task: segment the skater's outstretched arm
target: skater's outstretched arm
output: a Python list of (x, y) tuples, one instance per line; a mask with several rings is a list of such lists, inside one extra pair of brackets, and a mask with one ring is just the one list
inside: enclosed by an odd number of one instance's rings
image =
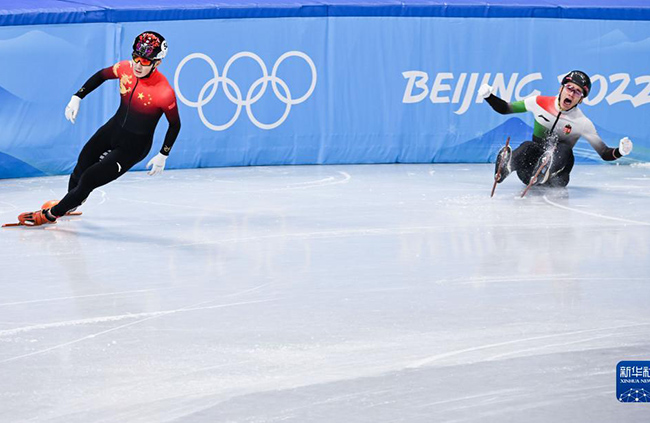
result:
[(479, 89), (478, 94), (485, 99), (488, 104), (496, 111), (501, 114), (505, 114), (520, 113), (528, 111), (525, 106), (524, 101), (520, 101), (509, 103), (498, 97), (493, 94), (494, 88), (484, 83)]
[(619, 142), (619, 146), (616, 148), (608, 147), (598, 134), (595, 127), (591, 121), (588, 122), (582, 135), (590, 144), (603, 160), (608, 161), (616, 160), (631, 153), (633, 146), (632, 141), (627, 137), (622, 138)]
[(117, 79), (118, 77), (117, 69), (121, 66), (129, 66), (128, 62), (124, 61), (116, 64), (115, 65), (101, 70), (92, 75), (76, 93), (72, 97), (65, 110), (65, 118), (74, 124), (79, 110), (81, 100), (87, 95), (98, 87), (105, 81), (109, 79)]
[(129, 66), (129, 61), (124, 61), (116, 64), (110, 67), (105, 68), (100, 70), (90, 77), (79, 90), (75, 95), (81, 99), (82, 99), (87, 95), (98, 87), (105, 81), (111, 79), (118, 79), (118, 70), (120, 66)]

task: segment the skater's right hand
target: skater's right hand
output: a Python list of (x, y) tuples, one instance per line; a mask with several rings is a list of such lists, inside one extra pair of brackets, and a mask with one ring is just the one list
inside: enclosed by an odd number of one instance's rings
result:
[(478, 95), (483, 98), (487, 98), (491, 95), (493, 94), (493, 89), (490, 85), (486, 84), (484, 84), (479, 88), (478, 93)]
[(73, 125), (74, 123), (79, 110), (81, 98), (75, 95), (73, 95), (65, 110), (65, 115), (66, 119), (70, 121)]

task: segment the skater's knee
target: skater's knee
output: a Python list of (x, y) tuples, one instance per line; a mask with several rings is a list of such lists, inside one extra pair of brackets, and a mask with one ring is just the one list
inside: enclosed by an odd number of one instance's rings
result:
[(82, 172), (76, 173), (76, 168), (70, 176), (68, 184), (68, 191), (70, 191), (75, 188), (78, 185), (81, 173)]
[(79, 163), (73, 170), (70, 176), (70, 183), (78, 184), (79, 180), (83, 174), (83, 173), (85, 169), (80, 166), (79, 167)]
[(97, 184), (97, 172), (88, 171), (83, 174), (79, 179), (77, 187), (83, 190), (92, 190)]
[(79, 204), (81, 204), (81, 201), (88, 197), (93, 190), (103, 184), (101, 180), (102, 177), (101, 172), (93, 169), (89, 169), (89, 170), (83, 173), (79, 179), (75, 187), (69, 192), (77, 198)]

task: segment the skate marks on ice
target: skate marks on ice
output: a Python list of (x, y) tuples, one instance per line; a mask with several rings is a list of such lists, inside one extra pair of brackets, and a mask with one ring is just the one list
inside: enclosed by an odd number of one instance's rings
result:
[(550, 344), (544, 343), (537, 347), (519, 350), (508, 350), (507, 352), (490, 355), (483, 354), (481, 361), (488, 361), (497, 360), (507, 356), (515, 355), (525, 352), (532, 351), (536, 352), (556, 346), (565, 346), (607, 338), (611, 337), (622, 329), (626, 329), (644, 327), (650, 327), (650, 322), (646, 323), (638, 323), (621, 325), (602, 328), (598, 328), (545, 335), (525, 338), (491, 344), (481, 345), (474, 347), (457, 350), (439, 354), (416, 361), (406, 367), (413, 369), (431, 365), (443, 359), (457, 356), (484, 350), (497, 349), (501, 347), (508, 347), (519, 344), (534, 343), (537, 341), (546, 341), (550, 339), (565, 338), (572, 338), (580, 335), (603, 332), (611, 332), (606, 334), (593, 337), (583, 338), (578, 340), (572, 339), (562, 343), (554, 344)]
[[(263, 194), (275, 192), (298, 190), (307, 190), (315, 188), (323, 188), (348, 183), (353, 178), (347, 171), (335, 171), (335, 175), (308, 181), (288, 182), (287, 180), (299, 179), (289, 171), (276, 170), (270, 171), (263, 171), (258, 168), (255, 172), (256, 177), (251, 181), (245, 179), (233, 180), (226, 179), (222, 176), (218, 178), (211, 176), (207, 179), (202, 179), (195, 181), (204, 184), (214, 183), (219, 185), (210, 188), (210, 196), (218, 197), (224, 194), (231, 194), (235, 191), (237, 195)], [(119, 196), (115, 197), (116, 201), (179, 209), (185, 209), (197, 212), (215, 213), (215, 208), (211, 203), (205, 204), (206, 198), (201, 198), (188, 204), (166, 201), (158, 201), (146, 200), (139, 198)], [(241, 209), (228, 207), (220, 203), (218, 213), (241, 214)], [(175, 177), (181, 184), (187, 184), (191, 180)], [(270, 181), (260, 181), (260, 174), (270, 177)], [(146, 183), (133, 186), (143, 190), (147, 189)], [(255, 188), (260, 185), (268, 185), (268, 187)], [(133, 184), (133, 180), (126, 182)], [(147, 182), (145, 177), (142, 182)], [(189, 190), (195, 189), (189, 186)]]
[(18, 207), (14, 204), (2, 201), (0, 201), (0, 215), (5, 214), (17, 213), (18, 209)]
[[(323, 171), (319, 173), (329, 173), (333, 175), (302, 181), (300, 175), (293, 172), (280, 170), (265, 170), (261, 168), (255, 168), (255, 173), (248, 178), (243, 178), (240, 172), (233, 180), (226, 179), (227, 175), (211, 176), (205, 178), (195, 179), (195, 182), (203, 184), (215, 184), (215, 189), (210, 191), (210, 195), (218, 195), (226, 193), (232, 193), (233, 188), (238, 193), (251, 194), (317, 188), (321, 188), (349, 183), (352, 177), (348, 171)], [(146, 190), (147, 186), (145, 183), (149, 177), (127, 179), (125, 183), (133, 185), (137, 189)], [(180, 184), (191, 186), (192, 178), (182, 178), (178, 176), (169, 176), (170, 181), (178, 180)], [(119, 200), (142, 202), (137, 199), (122, 196)], [(155, 203), (151, 204), (161, 204), (179, 207), (188, 207), (180, 204)], [(226, 186), (221, 187), (222, 183)]]
[[(135, 325), (165, 316), (196, 311), (210, 310), (217, 309), (252, 305), (277, 301), (279, 298), (270, 298), (210, 305), (223, 299), (255, 293), (270, 285), (264, 284), (259, 286), (231, 294), (224, 295), (219, 298), (199, 302), (179, 309), (151, 312), (133, 313), (111, 316), (107, 316), (40, 324), (5, 330), (0, 330), (0, 338), (18, 335), (33, 331), (48, 330), (76, 326), (101, 324), (133, 319), (138, 320), (88, 335), (63, 343), (28, 353), (0, 360), (0, 364), (3, 364), (25, 358), (39, 355), (88, 340)], [(89, 298), (90, 296), (70, 297), (74, 299)], [(19, 304), (32, 303), (27, 301)]]
[(50, 302), (71, 300), (75, 300), (87, 298), (110, 297), (114, 297), (127, 296), (133, 294), (149, 293), (152, 292), (161, 291), (158, 289), (141, 289), (139, 290), (133, 290), (117, 292), (104, 293), (85, 295), (64, 297), (52, 298), (37, 299), (15, 302), (4, 303), (0, 303), (0, 307), (7, 306), (42, 303), (46, 302)]
[[(603, 208), (610, 199), (611, 194), (617, 197), (614, 201), (626, 201), (631, 197), (647, 198), (650, 186), (630, 185), (616, 185), (616, 179), (613, 184), (607, 182), (602, 188), (598, 188), (598, 181), (592, 186), (578, 186), (574, 183), (566, 187), (556, 188), (541, 186), (532, 186), (526, 197), (516, 199), (524, 201), (529, 198), (534, 201), (540, 199), (547, 204), (560, 209), (593, 217), (632, 225), (650, 226), (650, 221), (637, 220), (593, 211), (597, 208)], [(626, 207), (613, 207), (617, 211), (627, 211)], [(571, 205), (574, 200), (581, 200), (579, 206)], [(513, 194), (507, 191), (503, 196), (507, 197)], [(627, 177), (623, 180), (633, 180), (638, 178)], [(586, 175), (593, 176), (593, 172), (585, 172)]]
[(556, 202), (551, 200), (547, 195), (543, 196), (544, 201), (554, 207), (586, 215), (593, 217), (619, 222), (626, 224), (639, 225), (646, 226), (650, 226), (650, 222), (646, 222), (604, 215), (566, 206), (561, 205)]
[[(286, 167), (170, 171), (155, 179), (136, 173), (106, 188), (107, 196), (92, 194), (82, 219), (45, 231), (11, 231), (0, 234), (0, 245), (5, 247), (3, 279), (8, 276), (0, 303), (3, 313), (0, 342), (4, 383), (0, 395), (14, 400), (0, 405), (0, 412), (11, 421), (44, 420), (74, 422), (102, 421), (307, 422), (558, 421), (633, 421), (632, 412), (616, 403), (612, 373), (616, 360), (647, 354), (647, 303), (646, 227), (628, 222), (649, 222), (647, 200), (636, 187), (632, 197), (602, 184), (639, 176), (628, 168), (580, 167), (565, 199), (545, 192), (547, 199), (562, 206), (625, 220), (593, 218), (554, 206), (533, 191), (520, 201), (521, 183), (508, 179), (491, 200), (486, 192), (493, 165), (384, 165), (380, 166)], [(0, 196), (12, 204), (41, 204), (51, 184), (8, 195), (0, 180)], [(639, 293), (622, 313), (619, 301), (628, 289)], [(523, 375), (529, 375), (526, 386), (512, 386)], [(107, 253), (118, 260), (120, 268), (102, 256)], [(624, 256), (629, 265), (614, 266)], [(579, 176), (585, 168), (595, 175)]]

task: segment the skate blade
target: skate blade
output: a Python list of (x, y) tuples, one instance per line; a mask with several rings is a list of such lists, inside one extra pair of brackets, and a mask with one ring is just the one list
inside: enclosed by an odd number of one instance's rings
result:
[[(18, 222), (14, 223), (8, 223), (4, 224), (1, 226), (2, 228), (9, 227), (17, 227), (21, 226), (25, 227), (29, 227), (46, 226), (44, 225), (40, 225), (26, 224)], [(57, 222), (53, 222), (50, 224), (54, 224)]]
[(2, 225), (2, 228), (7, 227), (25, 226), (27, 226), (20, 223), (7, 223)]
[[(545, 157), (542, 159), (542, 163), (541, 165), (536, 172), (531, 178), (528, 185), (522, 193), (520, 198), (523, 198), (530, 189), (531, 187), (537, 183), (539, 176), (543, 169), (545, 168), (549, 161), (549, 157)], [(546, 182), (546, 180), (543, 181)], [(547, 175), (546, 173), (545, 176)]]
[(495, 180), (493, 184), (493, 187), (492, 188), (490, 197), (492, 198), (494, 195), (496, 187), (498, 182), (497, 181), (495, 177)]
[[(492, 189), (490, 197), (492, 198), (494, 195), (496, 187), (498, 183), (498, 179), (500, 179), (500, 175), (501, 173), (500, 171), (495, 175), (494, 180), (495, 178)], [(509, 147), (510, 137), (507, 137), (505, 147)]]

